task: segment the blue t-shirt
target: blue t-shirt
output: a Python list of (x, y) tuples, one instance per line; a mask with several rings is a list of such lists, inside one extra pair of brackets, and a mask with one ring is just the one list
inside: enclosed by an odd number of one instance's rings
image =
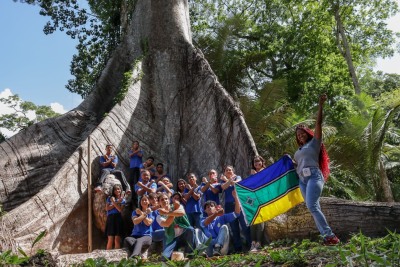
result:
[[(114, 206), (113, 209), (109, 210), (107, 210), (107, 216), (113, 214), (120, 213)], [(107, 196), (106, 203), (108, 205), (110, 205), (112, 203), (111, 200), (111, 196), (109, 196), (108, 198)], [(125, 205), (126, 203), (125, 199), (123, 199), (121, 203), (121, 205)]]
[[(155, 232), (155, 231), (163, 229), (157, 221), (158, 220), (154, 219), (152, 225), (151, 224), (152, 228), (152, 231)], [(159, 212), (158, 210), (154, 210), (152, 213), (153, 218), (157, 218), (158, 214), (159, 216)]]
[[(135, 154), (130, 157), (130, 168), (140, 168), (141, 164), (142, 164), (143, 150), (139, 150), (139, 152)], [(129, 150), (128, 155), (133, 153), (133, 151), (131, 150)], [(139, 156), (138, 153), (142, 154), (142, 156)]]
[(220, 230), (220, 229), (223, 225), (233, 221), (234, 220), (240, 215), (240, 213), (238, 214), (231, 212), (215, 218), (211, 223), (206, 226), (204, 224), (206, 218), (201, 220), (201, 225), (205, 234), (207, 238), (212, 237), (212, 239), (216, 239)]
[[(201, 188), (199, 185), (198, 187), (194, 189), (194, 192), (198, 194), (200, 194), (200, 196), (199, 200), (195, 200), (192, 195), (187, 201), (185, 208), (186, 213), (192, 213), (201, 212), (200, 201), (202, 193), (200, 189)], [(190, 191), (186, 188), (185, 187), (184, 194), (185, 194), (189, 192)]]
[[(150, 173), (151, 177), (151, 179), (154, 179), (155, 176), (153, 175), (156, 171), (155, 167), (148, 169)], [(146, 169), (143, 164), (142, 162), (139, 167), (141, 169)]]
[[(210, 201), (215, 201), (218, 206), (220, 203), (219, 197), (219, 193), (222, 192), (221, 184), (219, 183), (213, 183), (215, 184), (211, 184), (207, 190), (203, 193), (203, 198), (204, 198), (203, 202), (205, 203), (207, 201), (212, 200)], [(210, 188), (211, 186), (218, 189), (219, 191), (220, 192), (216, 194), (212, 192), (212, 191)], [(204, 182), (203, 184), (202, 182), (202, 187), (205, 186)]]
[[(114, 165), (110, 164), (109, 166), (105, 167), (102, 166), (102, 163), (105, 163), (107, 161), (104, 157), (104, 155), (103, 155), (101, 156), (100, 157), (100, 163), (101, 169), (114, 169), (116, 168), (112, 166)], [(118, 156), (116, 155), (112, 155), (112, 157), (114, 157), (112, 161), (114, 164), (115, 162), (115, 166), (118, 164)]]
[(312, 167), (319, 167), (319, 156), (321, 144), (321, 139), (317, 139), (314, 137), (312, 139), (297, 150), (294, 155), (294, 160), (296, 161), (297, 165), (296, 170), (299, 176), (303, 178), (302, 172), (303, 168)]
[[(233, 199), (232, 193), (234, 189), (234, 187), (235, 186), (231, 185), (226, 189), (224, 191), (225, 199), (225, 203), (233, 203), (234, 201), (234, 197)], [(234, 181), (240, 181), (243, 179), (239, 176), (236, 176), (234, 179)]]
[[(138, 224), (134, 225), (134, 227), (132, 231), (131, 236), (151, 236), (152, 229), (152, 225), (148, 226), (147, 226), (143, 221)], [(153, 216), (153, 212), (149, 214), (148, 213), (147, 218), (151, 218), (153, 221), (154, 223), (155, 217)], [(132, 212), (132, 217), (136, 216), (138, 217), (139, 215), (134, 211)]]
[[(147, 184), (145, 184), (146, 187), (150, 187), (151, 189), (155, 189), (156, 192), (157, 186), (155, 182), (154, 184), (154, 182), (150, 184), (150, 180)], [(135, 185), (135, 192), (136, 192), (140, 189), (142, 188), (136, 184)], [(147, 193), (146, 191), (144, 195), (148, 195), (148, 191)], [(142, 180), (141, 182), (143, 183)]]

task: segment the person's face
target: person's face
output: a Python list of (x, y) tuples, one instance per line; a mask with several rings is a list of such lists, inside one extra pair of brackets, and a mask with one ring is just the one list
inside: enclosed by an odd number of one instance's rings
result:
[(209, 177), (212, 184), (213, 183), (217, 182), (217, 172), (215, 170), (211, 170), (209, 173)]
[(255, 159), (254, 162), (254, 167), (257, 169), (261, 169), (263, 166), (262, 161), (259, 159)]
[(180, 181), (179, 183), (178, 181), (178, 188), (182, 190), (184, 189), (186, 184), (185, 183), (184, 181)]
[(301, 129), (297, 129), (296, 132), (296, 136), (300, 143), (301, 144), (303, 145), (307, 143), (308, 137), (307, 133), (303, 130)]
[(228, 167), (226, 168), (224, 173), (226, 177), (230, 177), (233, 176), (234, 172), (233, 174), (233, 169), (230, 167)]
[(172, 198), (172, 199), (175, 203), (176, 201), (181, 202), (181, 197), (178, 195), (174, 195)]
[(114, 190), (114, 195), (118, 197), (121, 195), (121, 188), (119, 187), (115, 187)]
[(111, 154), (113, 150), (113, 147), (111, 146), (107, 146), (106, 148), (106, 152), (107, 154)]
[(207, 214), (209, 216), (215, 213), (216, 211), (216, 206), (212, 203), (208, 205), (207, 204), (205, 211)]
[(170, 182), (168, 178), (164, 178), (163, 177), (162, 182), (166, 185), (170, 184)]
[(197, 180), (195, 175), (190, 175), (188, 178), (189, 184), (192, 185), (196, 184), (196, 180)]
[(154, 206), (158, 206), (158, 199), (156, 198), (150, 198), (149, 200), (151, 205)]
[(163, 166), (159, 165), (156, 167), (157, 172), (160, 174), (164, 173), (163, 172)]
[(147, 159), (146, 162), (147, 166), (149, 166), (153, 164), (153, 160), (151, 159)]
[(149, 205), (149, 199), (146, 197), (142, 197), (141, 202), (142, 209), (143, 208), (147, 208)]
[(165, 208), (166, 207), (169, 205), (169, 197), (165, 195), (162, 195), (159, 199), (159, 200), (161, 207)]
[(138, 149), (139, 145), (139, 143), (138, 142), (134, 142), (132, 146), (134, 150), (135, 148), (135, 150)]
[(141, 177), (142, 177), (143, 182), (145, 183), (149, 182), (150, 178), (150, 174), (147, 172), (143, 172)]

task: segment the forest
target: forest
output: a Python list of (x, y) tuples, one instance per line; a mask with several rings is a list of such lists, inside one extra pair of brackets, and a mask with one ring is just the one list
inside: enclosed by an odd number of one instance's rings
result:
[[(331, 158), (331, 177), (324, 194), (346, 199), (391, 202), (400, 200), (400, 138), (399, 123), (400, 75), (373, 70), (376, 57), (391, 57), (399, 49), (398, 34), (387, 29), (386, 20), (398, 12), (397, 2), (392, 0), (360, 1), (333, 0), (315, 1), (282, 1), (202, 0), (189, 2), (189, 8), (193, 42), (202, 51), (219, 81), (240, 106), (260, 154), (272, 162), (286, 153), (293, 155), (296, 148), (294, 133), (295, 126), (301, 123), (313, 127), (318, 97), (321, 93), (327, 93), (329, 99), (325, 113), (324, 130), (325, 142)], [(69, 81), (65, 88), (84, 97), (89, 95), (112, 53), (119, 44), (126, 31), (136, 0), (105, 1), (89, 0), (86, 6), (79, 6), (78, 1), (51, 1), (27, 0), (26, 3), (40, 5), (42, 14), (51, 18), (44, 28), (45, 35), (59, 30), (78, 40), (77, 51), (71, 62), (71, 72), (75, 78)], [(33, 123), (23, 117), (17, 126), (14, 114), (1, 116), (1, 126), (13, 129), (24, 129)], [(39, 110), (38, 121), (57, 115), (31, 102), (22, 107)], [(121, 89), (120, 96), (126, 93)]]
[[(23, 0), (27, 4), (40, 5), (40, 15), (50, 17), (44, 28), (45, 35), (61, 30), (79, 42), (69, 68), (74, 78), (67, 82), (66, 89), (82, 96), (84, 102), (69, 113), (59, 116), (45, 107), (22, 101), (23, 113), (0, 117), (0, 126), (21, 130), (18, 134), (0, 143), (5, 155), (0, 161), (7, 171), (1, 174), (0, 200), (3, 207), (0, 244), (18, 241), (23, 249), (32, 248), (33, 235), (49, 231), (40, 244), (41, 248), (67, 254), (86, 252), (87, 230), (73, 225), (86, 222), (88, 216), (86, 199), (90, 190), (86, 178), (98, 174), (98, 168), (91, 166), (106, 144), (113, 143), (118, 154), (125, 150), (133, 140), (140, 139), (147, 151), (156, 153), (156, 160), (166, 163), (175, 181), (189, 171), (200, 172), (212, 166), (234, 165), (239, 174), (249, 171), (249, 159), (259, 153), (271, 164), (286, 154), (293, 155), (297, 148), (295, 136), (296, 125), (304, 124), (314, 128), (319, 96), (325, 93), (328, 99), (325, 105), (323, 128), (324, 142), (330, 156), (331, 174), (323, 192), (324, 196), (356, 201), (383, 202), (386, 208), (400, 201), (400, 75), (373, 70), (377, 57), (389, 57), (399, 50), (398, 34), (387, 28), (386, 20), (400, 11), (396, 0), (353, 1), (345, 0), (302, 1), (296, 0), (205, 0), (191, 1), (89, 0), (81, 7), (82, 0)], [(368, 263), (373, 257), (364, 253), (366, 238), (361, 233), (352, 238), (345, 250), (324, 251), (332, 256), (340, 255), (342, 262), (358, 248)], [(399, 244), (397, 234), (390, 232), (383, 241), (388, 251), (392, 248), (386, 243)], [(40, 111), (40, 117), (31, 122), (24, 114), (29, 110)], [(391, 254), (385, 252), (383, 257), (393, 257), (393, 267), (399, 258), (394, 245)], [(316, 246), (305, 241), (292, 245), (304, 250)], [(10, 104), (21, 99), (17, 97), (0, 101)], [(289, 254), (291, 242), (287, 240), (285, 253)], [(35, 217), (28, 221), (31, 210), (35, 211)]]

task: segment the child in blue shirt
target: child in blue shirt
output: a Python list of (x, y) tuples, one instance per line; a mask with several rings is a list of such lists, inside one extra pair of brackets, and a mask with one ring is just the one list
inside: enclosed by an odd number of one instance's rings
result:
[(146, 249), (142, 255), (142, 259), (144, 259), (143, 255), (146, 255), (147, 259), (147, 252), (148, 248), (151, 244), (152, 240), (151, 234), (152, 230), (151, 226), (154, 220), (153, 213), (150, 207), (150, 203), (148, 195), (143, 195), (140, 200), (140, 208), (139, 208), (132, 212), (132, 221), (134, 225), (132, 232), (130, 237), (126, 237), (124, 241), (124, 246), (128, 248), (132, 253), (130, 257), (140, 256), (144, 246)]
[(106, 201), (106, 205), (107, 217), (106, 226), (107, 244), (106, 249), (109, 250), (113, 248), (113, 244), (116, 249), (120, 248), (121, 237), (123, 234), (123, 224), (122, 217), (121, 213), (125, 204), (124, 196), (122, 193), (122, 186), (119, 184), (114, 184), (112, 192), (112, 196), (107, 197)]

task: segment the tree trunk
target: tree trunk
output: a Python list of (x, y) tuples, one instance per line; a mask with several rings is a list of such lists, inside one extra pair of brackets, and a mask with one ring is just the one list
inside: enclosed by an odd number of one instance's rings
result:
[[(139, 140), (147, 156), (153, 155), (157, 162), (163, 162), (174, 182), (189, 172), (194, 172), (200, 176), (205, 175), (210, 168), (221, 170), (226, 163), (235, 166), (238, 175), (248, 176), (251, 158), (256, 154), (256, 148), (239, 107), (222, 87), (199, 50), (192, 46), (187, 0), (139, 0), (136, 5), (132, 20), (125, 38), (108, 63), (99, 80), (93, 93), (78, 107), (65, 115), (36, 124), (0, 144), (3, 153), (0, 163), (5, 169), (0, 174), (0, 201), (8, 213), (1, 218), (0, 245), (5, 249), (19, 246), (28, 252), (33, 241), (41, 231), (47, 230), (48, 234), (34, 247), (50, 250), (57, 250), (61, 253), (81, 253), (87, 251), (87, 153), (91, 154), (94, 183), (99, 173), (99, 158), (108, 143), (113, 143), (120, 160), (119, 167), (128, 175), (129, 162), (127, 152), (133, 140)], [(127, 93), (121, 100), (118, 96), (125, 72), (131, 72), (132, 78)], [(105, 238), (97, 231), (94, 236), (93, 249), (104, 246)], [(87, 149), (87, 136), (91, 137), (91, 151)]]
[[(321, 198), (321, 208), (329, 224), (333, 231), (339, 238), (346, 239), (353, 233), (359, 233), (360, 231), (365, 235), (372, 237), (384, 236), (388, 234), (387, 230), (399, 232), (400, 228), (400, 203), (364, 202), (358, 202), (333, 198)], [(318, 237), (319, 233), (312, 217), (305, 204), (301, 204), (288, 212), (269, 221), (265, 225), (265, 230), (271, 240), (287, 238), (293, 239), (296, 238), (313, 238)]]
[(349, 72), (355, 91), (355, 92), (358, 96), (361, 92), (357, 75), (354, 66), (352, 58), (351, 53), (350, 47), (348, 43), (347, 38), (340, 14), (340, 9), (338, 4), (334, 4), (333, 7), (334, 11), (334, 15), (337, 26), (337, 32), (336, 37), (337, 41), (337, 45), (341, 53), (345, 59), (348, 67)]
[(384, 197), (383, 201), (388, 202), (394, 202), (394, 200), (390, 184), (384, 165), (381, 159), (379, 159), (379, 169), (380, 185), (382, 189), (383, 193), (383, 197)]

